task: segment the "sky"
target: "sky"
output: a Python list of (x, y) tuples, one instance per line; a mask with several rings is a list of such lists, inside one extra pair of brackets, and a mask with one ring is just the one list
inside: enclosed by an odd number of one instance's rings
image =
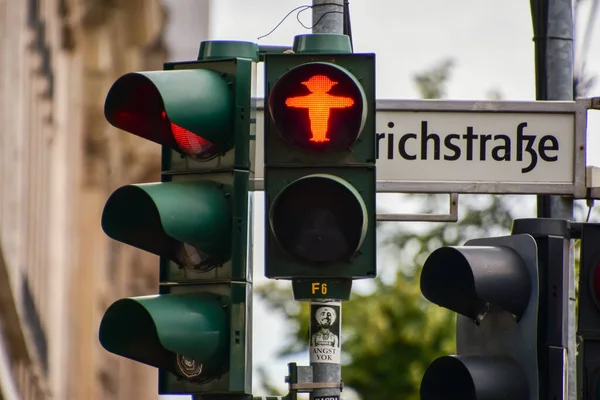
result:
[[(501, 2), (489, 0), (355, 0), (350, 5), (354, 48), (355, 52), (377, 53), (377, 99), (417, 99), (419, 95), (413, 80), (414, 75), (447, 58), (454, 58), (455, 64), (447, 89), (447, 99), (482, 100), (490, 90), (498, 90), (505, 100), (535, 100), (534, 51), (532, 26), (529, 2), (524, 0), (505, 0)], [(268, 45), (291, 45), (295, 35), (311, 32), (298, 24), (294, 12), (274, 33), (257, 41), (258, 36), (266, 34), (292, 9), (307, 3), (295, 0), (218, 0), (211, 3), (209, 39), (251, 41)], [(284, 377), (287, 372), (287, 362), (294, 361), (301, 365), (308, 365), (308, 355), (290, 359), (277, 359), (276, 354), (289, 330), (280, 316), (275, 315), (260, 301), (256, 301), (254, 310), (253, 345), (254, 367), (267, 367), (273, 383), (285, 393)], [(264, 239), (263, 215), (264, 199), (260, 192), (254, 195), (255, 219), (255, 233), (254, 281), (256, 285), (265, 281), (262, 270)], [(588, 165), (600, 165), (600, 111), (590, 111), (588, 125)], [(588, 72), (600, 76), (600, 26), (597, 26), (587, 56)], [(387, 196), (381, 200), (390, 211), (403, 212), (394, 196)], [(535, 201), (530, 197), (522, 209), (523, 216), (534, 216)], [(264, 96), (264, 83), (262, 65), (258, 65), (258, 96)], [(587, 0), (579, 17), (582, 25), (587, 21), (591, 1)], [(190, 43), (188, 59), (196, 59), (198, 43)], [(311, 11), (300, 14), (300, 18), (308, 27), (311, 23)], [(589, 96), (600, 96), (600, 80)], [(580, 47), (581, 32), (576, 33), (576, 47)], [(380, 266), (386, 261), (385, 255), (377, 260)], [(188, 31), (196, 32), (192, 21)], [(163, 400), (182, 398), (163, 396)]]

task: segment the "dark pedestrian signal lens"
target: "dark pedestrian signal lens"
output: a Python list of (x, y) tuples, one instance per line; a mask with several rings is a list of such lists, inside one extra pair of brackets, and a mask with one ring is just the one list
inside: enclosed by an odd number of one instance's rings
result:
[(291, 255), (304, 261), (317, 264), (348, 260), (353, 256), (361, 245), (365, 235), (367, 226), (367, 217), (366, 208), (360, 194), (344, 180), (330, 175), (309, 175), (290, 184), (277, 196), (270, 210), (270, 222), (273, 233), (282, 248)]
[(307, 63), (290, 70), (279, 80), (270, 93), (269, 100), (270, 111), (279, 133), (289, 144), (304, 150), (324, 152), (347, 150), (358, 138), (365, 123), (367, 108), (365, 95), (360, 84), (349, 72), (336, 65), (327, 63)]

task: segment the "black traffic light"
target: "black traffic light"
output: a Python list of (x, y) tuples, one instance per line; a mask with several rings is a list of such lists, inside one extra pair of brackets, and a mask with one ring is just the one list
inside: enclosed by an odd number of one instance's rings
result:
[(457, 355), (445, 356), (437, 359), (427, 369), (422, 380), (420, 391), (422, 400), (537, 400), (539, 376), (538, 361), (538, 305), (539, 283), (536, 241), (528, 234), (470, 240), (463, 246), (439, 248), (428, 257), (423, 267), (420, 284), (422, 293), (429, 301), (458, 313), (457, 322)]

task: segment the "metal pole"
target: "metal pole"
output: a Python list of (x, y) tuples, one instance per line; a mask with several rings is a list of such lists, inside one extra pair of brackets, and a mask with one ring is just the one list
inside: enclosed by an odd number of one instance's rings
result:
[(312, 17), (313, 24), (312, 33), (320, 33), (343, 34), (344, 9), (343, 4), (343, 0), (313, 0)]
[(310, 334), (309, 338), (310, 364), (312, 368), (314, 383), (331, 383), (332, 387), (320, 389), (313, 389), (310, 395), (310, 400), (331, 399), (339, 400), (341, 390), (341, 305), (341, 301), (335, 300), (328, 301), (320, 300), (310, 302)]
[[(574, 100), (573, 85), (574, 54), (573, 39), (574, 29), (572, 0), (531, 0), (531, 5), (534, 29), (536, 72), (536, 99), (541, 100)], [(567, 329), (567, 399), (572, 400), (576, 399), (576, 355), (575, 316), (575, 292), (574, 255), (572, 250), (568, 266), (569, 270), (564, 272), (565, 281), (568, 275), (568, 301), (566, 321)], [(537, 196), (537, 215), (541, 218), (559, 218), (569, 220), (573, 220), (573, 198), (557, 196)]]
[[(310, 394), (310, 400), (329, 399), (339, 399), (341, 391), (341, 307), (341, 301), (333, 300), (310, 301), (311, 314), (309, 346), (310, 356), (310, 363), (312, 370), (314, 383), (329, 383), (336, 387), (314, 389)], [(313, 0), (312, 17), (313, 24), (312, 33), (343, 34), (344, 18), (344, 11), (343, 0)]]

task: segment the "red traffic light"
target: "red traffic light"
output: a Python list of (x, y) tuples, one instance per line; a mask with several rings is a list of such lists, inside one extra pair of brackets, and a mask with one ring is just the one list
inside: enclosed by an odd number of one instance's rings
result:
[(156, 86), (144, 75), (132, 73), (124, 76), (117, 80), (109, 92), (105, 107), (106, 118), (112, 125), (141, 137), (175, 149), (189, 155), (204, 156), (214, 153), (214, 144), (178, 125), (170, 121), (167, 115), (162, 97)]
[(214, 144), (184, 128), (174, 123), (168, 121), (166, 114), (163, 110), (162, 116), (165, 122), (169, 123), (173, 138), (174, 138), (179, 148), (185, 153), (190, 155), (211, 154), (215, 146)]
[(364, 126), (367, 113), (365, 95), (359, 82), (346, 70), (333, 64), (325, 63), (305, 63), (289, 71), (279, 80), (270, 93), (269, 100), (270, 111), (279, 133), (288, 143), (303, 150), (325, 152), (347, 150), (358, 138)]
[(198, 159), (208, 159), (231, 148), (232, 124), (232, 101), (229, 85), (216, 71), (198, 69), (200, 70), (155, 71), (125, 74), (116, 81), (110, 89), (105, 102), (105, 116), (109, 123), (116, 127)]
[(351, 107), (354, 103), (353, 97), (336, 96), (328, 93), (331, 88), (338, 83), (330, 80), (326, 75), (314, 75), (309, 80), (301, 83), (310, 91), (310, 94), (293, 97), (288, 97), (285, 102), (286, 106), (293, 108), (302, 108), (307, 110), (310, 123), (311, 136), (309, 142), (320, 143), (330, 142), (328, 124), (331, 112), (335, 109), (342, 109)]

